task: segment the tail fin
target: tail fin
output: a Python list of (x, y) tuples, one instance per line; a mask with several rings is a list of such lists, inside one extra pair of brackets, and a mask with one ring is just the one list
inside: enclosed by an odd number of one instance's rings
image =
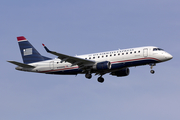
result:
[(17, 37), (17, 38), (20, 50), (22, 57), (24, 63), (27, 64), (37, 62), (46, 60), (50, 59), (50, 58), (42, 56), (30, 43), (24, 36), (21, 36)]

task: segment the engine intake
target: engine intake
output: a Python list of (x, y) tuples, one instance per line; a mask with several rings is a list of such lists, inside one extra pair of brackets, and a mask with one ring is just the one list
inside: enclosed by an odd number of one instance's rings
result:
[(93, 69), (100, 70), (106, 70), (111, 69), (111, 63), (108, 61), (103, 61), (105, 62), (100, 62), (94, 65), (93, 68)]
[(111, 72), (111, 75), (119, 77), (128, 76), (130, 72), (129, 68), (124, 68), (126, 69), (118, 70), (120, 71)]

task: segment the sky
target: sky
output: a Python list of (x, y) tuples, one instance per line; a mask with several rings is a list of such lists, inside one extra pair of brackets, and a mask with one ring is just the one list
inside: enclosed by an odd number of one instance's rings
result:
[[(149, 1), (139, 0), (93, 0), (89, 1), (79, 0), (25, 0), (0, 0), (0, 38), (1, 42), (0, 47), (1, 64), (0, 81), (0, 120), (48, 120), (50, 119), (57, 120), (61, 119), (66, 120), (108, 120), (113, 119), (134, 120), (180, 120), (180, 81), (179, 64), (180, 58), (179, 54), (180, 48), (179, 46), (180, 42), (180, 0), (153, 0)], [(52, 75), (23, 72), (15, 70), (16, 66), (7, 62), (7, 60), (12, 60), (22, 62), (19, 48), (16, 37), (19, 36), (25, 36), (31, 43), (42, 55), (53, 58), (57, 57), (47, 53), (42, 46), (43, 42), (49, 49), (72, 56), (77, 55), (121, 49), (145, 46), (156, 46), (162, 48), (169, 53), (173, 55), (173, 60), (158, 64), (154, 68), (155, 74), (150, 74), (150, 66), (130, 67), (130, 75), (126, 77), (115, 77), (108, 74), (104, 75), (105, 81), (103, 84), (97, 82), (97, 76), (93, 75), (92, 79), (86, 79), (84, 75), (71, 76), (59, 75)]]

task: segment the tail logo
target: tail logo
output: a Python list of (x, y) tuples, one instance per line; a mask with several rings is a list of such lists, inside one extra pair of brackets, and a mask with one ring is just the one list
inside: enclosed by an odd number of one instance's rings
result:
[(28, 49), (24, 49), (23, 52), (24, 52), (24, 56), (28, 55), (32, 55), (32, 48), (26, 48)]

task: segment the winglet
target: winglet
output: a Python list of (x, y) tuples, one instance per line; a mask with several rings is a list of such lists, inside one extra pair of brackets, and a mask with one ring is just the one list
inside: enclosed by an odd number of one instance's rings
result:
[(47, 52), (52, 52), (43, 44), (42, 44)]

